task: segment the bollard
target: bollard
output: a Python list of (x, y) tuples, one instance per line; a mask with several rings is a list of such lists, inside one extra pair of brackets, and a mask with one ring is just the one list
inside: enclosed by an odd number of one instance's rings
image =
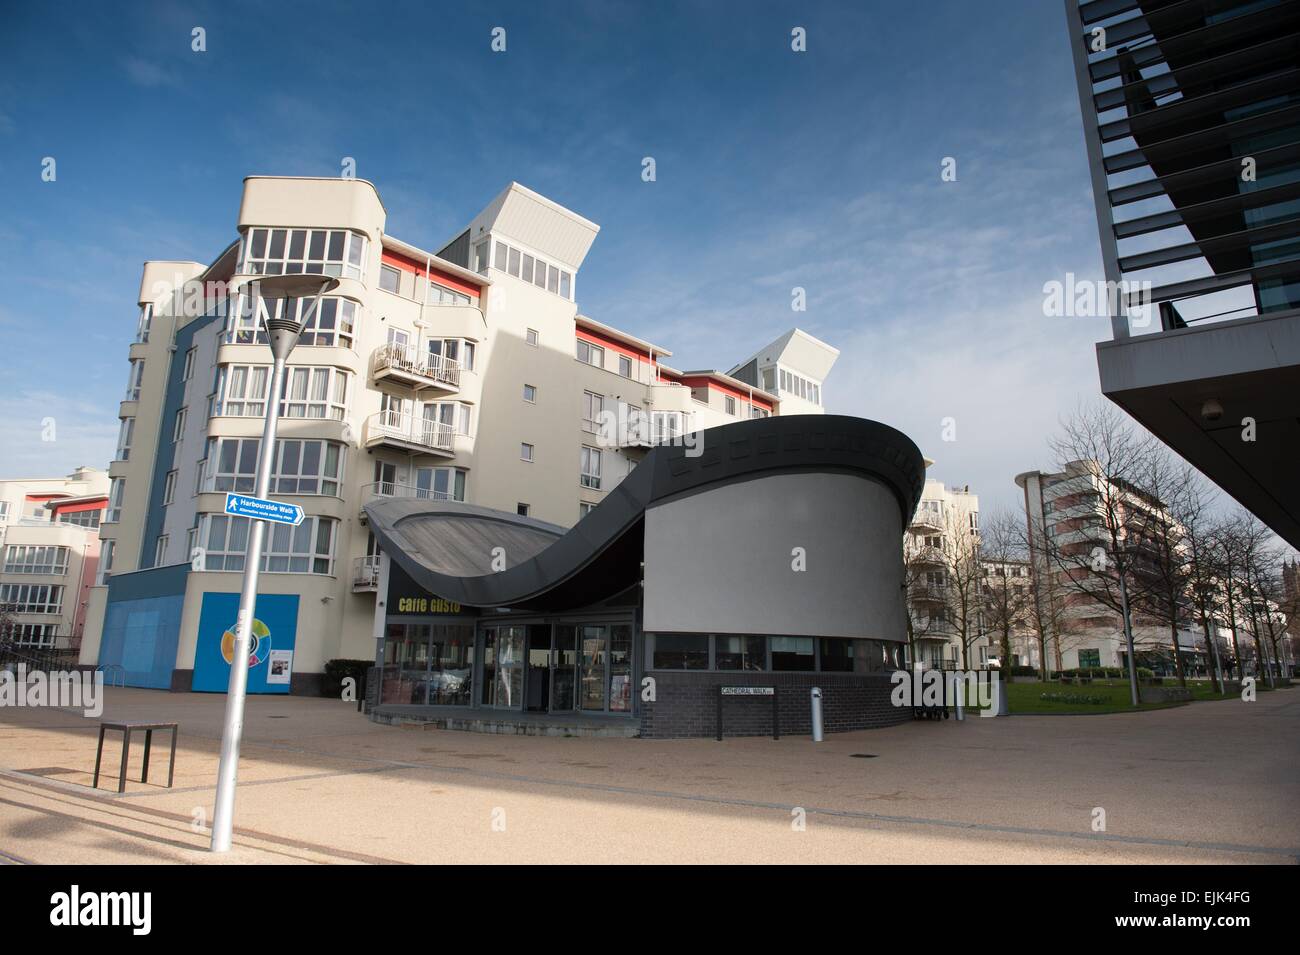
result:
[(956, 721), (964, 721), (963, 691), (964, 687), (954, 672), (952, 679), (952, 685), (954, 697), (955, 717)]
[(820, 687), (812, 687), (811, 692), (811, 704), (812, 738), (815, 743), (823, 741), (822, 694)]

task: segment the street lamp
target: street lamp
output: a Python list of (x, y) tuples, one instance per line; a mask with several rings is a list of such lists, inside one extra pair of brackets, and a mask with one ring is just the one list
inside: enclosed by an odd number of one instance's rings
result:
[[(252, 308), (259, 309), (259, 299), (267, 301), (267, 318), (265, 325), (273, 358), (273, 369), (267, 398), (265, 423), (259, 452), (255, 488), (255, 497), (265, 498), (269, 495), (281, 394), (287, 358), (297, 342), (303, 328), (319, 305), (322, 295), (338, 286), (338, 279), (318, 274), (300, 274), (263, 277), (250, 283)], [(254, 612), (266, 521), (250, 518), (251, 525), (238, 614), (227, 696), (214, 810), (211, 851), (224, 852), (231, 848), (234, 800), (248, 673), (250, 635)], [(300, 321), (289, 314), (288, 301), (305, 298), (315, 297)]]

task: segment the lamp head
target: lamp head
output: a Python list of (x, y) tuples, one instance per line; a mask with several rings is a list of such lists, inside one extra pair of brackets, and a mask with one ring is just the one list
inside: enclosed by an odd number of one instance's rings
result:
[[(308, 298), (318, 299), (322, 295), (337, 288), (339, 283), (337, 278), (320, 274), (306, 273), (300, 274), (261, 277), (248, 284), (262, 298), (271, 301), (283, 299)], [(277, 317), (269, 319), (266, 323), (269, 342), (274, 357), (278, 360), (285, 359), (294, 347), (305, 323), (287, 315), (287, 309), (268, 308), (268, 314), (279, 313)]]

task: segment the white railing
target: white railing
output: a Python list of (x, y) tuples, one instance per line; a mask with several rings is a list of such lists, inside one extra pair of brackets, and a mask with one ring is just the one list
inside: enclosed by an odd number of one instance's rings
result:
[(453, 451), (454, 429), (452, 425), (409, 414), (392, 411), (382, 411), (371, 415), (367, 420), (367, 442), (386, 437), (432, 449)]
[(362, 486), (362, 504), (381, 498), (392, 498), (434, 500), (455, 500), (450, 492), (442, 491), (437, 491), (431, 488), (424, 488), (393, 482), (373, 482)]
[(414, 347), (390, 342), (376, 349), (371, 360), (372, 373), (391, 370), (442, 383), (454, 388), (459, 388), (461, 372), (461, 362), (439, 356), (433, 356)]
[(353, 582), (353, 587), (371, 589), (377, 588), (379, 580), (380, 557), (375, 555), (354, 559)]

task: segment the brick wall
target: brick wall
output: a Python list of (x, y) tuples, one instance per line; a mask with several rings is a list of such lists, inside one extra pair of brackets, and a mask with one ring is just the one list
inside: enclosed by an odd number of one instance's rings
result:
[[(721, 673), (714, 671), (654, 671), (648, 674), (656, 679), (656, 700), (641, 702), (641, 734), (642, 738), (707, 737), (716, 735), (718, 686), (777, 686), (781, 735), (809, 735), (811, 731), (811, 688), (818, 685), (823, 691), (823, 722), (826, 733), (881, 727), (908, 721), (913, 717), (909, 708), (893, 706), (890, 701), (892, 686), (887, 673), (856, 674), (842, 673)], [(770, 735), (772, 707), (770, 697), (723, 698), (724, 736)]]

